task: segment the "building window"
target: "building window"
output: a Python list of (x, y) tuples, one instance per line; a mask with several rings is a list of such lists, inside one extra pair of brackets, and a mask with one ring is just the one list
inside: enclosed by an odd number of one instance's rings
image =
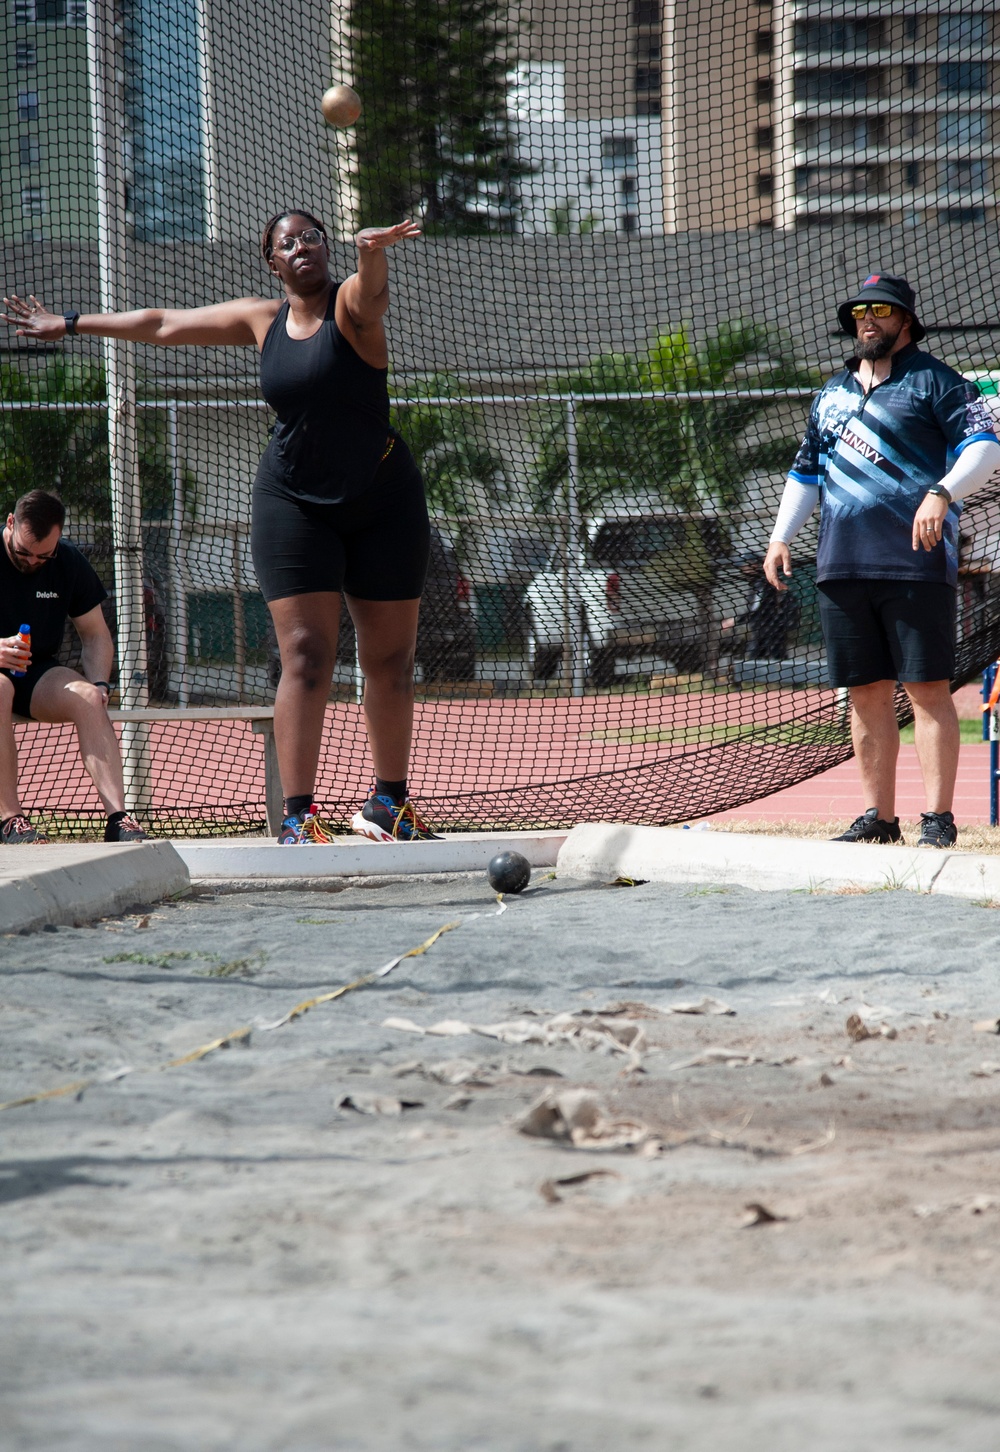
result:
[(937, 116), (937, 139), (940, 146), (952, 148), (961, 147), (979, 147), (987, 144), (986, 123), (986, 116), (981, 113), (947, 113)]
[(795, 29), (795, 48), (797, 52), (806, 54), (837, 53), (878, 49), (882, 43), (883, 29), (881, 20), (865, 19), (818, 20), (797, 21)]
[(636, 137), (627, 135), (606, 134), (602, 138), (602, 167), (606, 170), (622, 169), (635, 163), (637, 151)]
[(884, 122), (882, 118), (832, 117), (797, 121), (795, 131), (796, 146), (800, 148), (813, 148), (832, 151), (863, 151), (880, 144), (884, 141)]
[(658, 117), (661, 113), (661, 98), (658, 92), (657, 94), (644, 97), (637, 97), (635, 104), (635, 115), (640, 116), (649, 115)]
[(18, 94), (17, 103), (18, 121), (34, 121), (38, 119), (39, 112), (38, 93), (33, 91), (25, 91)]
[(633, 176), (626, 176), (620, 180), (619, 189), (622, 196), (630, 196), (635, 195), (637, 188), (637, 179)]
[(759, 55), (769, 55), (773, 47), (773, 35), (771, 30), (767, 29), (759, 29), (756, 33), (756, 53)]
[(71, 26), (84, 26), (86, 22), (86, 0), (14, 0), (14, 24), (41, 24)]
[(756, 82), (756, 99), (759, 105), (771, 102), (773, 88), (773, 81), (769, 78), (759, 78)]
[(622, 233), (629, 234), (635, 234), (638, 230), (638, 215), (630, 213), (625, 213), (620, 216), (619, 221), (619, 228)]
[(951, 94), (980, 94), (986, 91), (988, 80), (988, 64), (984, 62), (973, 62), (946, 63), (938, 65), (938, 84), (941, 91)]
[(921, 176), (921, 167), (919, 163), (913, 162), (907, 162), (904, 168), (904, 182), (907, 187), (914, 188), (920, 184)]
[(879, 97), (881, 89), (881, 71), (873, 69), (817, 69), (798, 72), (795, 77), (794, 95), (795, 101), (826, 103), (845, 102), (852, 103)]
[(980, 50), (988, 43), (987, 34), (987, 15), (956, 14), (954, 15), (943, 15), (939, 17), (937, 41), (939, 48), (953, 48)]
[(46, 215), (47, 211), (47, 188), (33, 186), (21, 188), (20, 196), (22, 212), (27, 216), (33, 217)]
[(661, 16), (659, 0), (633, 0), (632, 9), (632, 24), (641, 27), (655, 27), (659, 25)]
[(655, 35), (639, 37), (636, 44), (636, 58), (641, 63), (651, 63), (658, 64), (661, 57), (661, 46), (659, 37)]
[(661, 88), (661, 73), (659, 68), (654, 66), (637, 66), (635, 72), (635, 90), (639, 93), (646, 93), (650, 92), (659, 93)]
[(920, 68), (916, 65), (910, 64), (905, 67), (904, 76), (904, 85), (907, 89), (914, 90), (918, 88), (920, 80)]
[(755, 143), (758, 150), (771, 150), (773, 143), (773, 128), (770, 126), (761, 126), (756, 128), (756, 134)]
[(16, 67), (21, 70), (32, 69), (37, 65), (37, 52), (36, 47), (33, 43), (20, 41), (16, 43), (15, 51)]
[(770, 173), (762, 173), (757, 175), (757, 194), (760, 196), (769, 196), (773, 194), (773, 175)]
[(36, 137), (28, 135), (22, 135), (18, 137), (19, 149), (19, 164), (22, 169), (32, 169), (40, 165), (40, 146)]
[(959, 161), (947, 163), (945, 170), (945, 187), (948, 192), (966, 192), (984, 190), (986, 186), (986, 165), (984, 161)]
[(873, 197), (883, 190), (883, 180), (882, 169), (877, 166), (847, 166), (820, 166), (796, 168), (795, 178), (796, 194), (807, 199), (857, 197)]
[(172, 0), (165, 6), (154, 0), (131, 0), (123, 9), (123, 62), (129, 82), (124, 99), (126, 139), (132, 157), (128, 205), (137, 241), (202, 240), (206, 231), (206, 172), (204, 120), (198, 56), (198, 0)]
[(909, 43), (914, 43), (918, 41), (920, 37), (920, 22), (918, 17), (912, 15), (905, 18), (904, 33), (905, 40)]
[(939, 221), (946, 224), (960, 224), (982, 222), (985, 218), (985, 210), (980, 207), (969, 207), (967, 208), (949, 208), (941, 209), (938, 214)]

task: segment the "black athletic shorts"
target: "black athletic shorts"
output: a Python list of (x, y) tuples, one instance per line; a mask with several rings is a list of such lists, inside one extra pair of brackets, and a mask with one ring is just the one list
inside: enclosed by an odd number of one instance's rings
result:
[(948, 584), (922, 581), (857, 579), (825, 582), (818, 585), (821, 622), (826, 647), (830, 685), (836, 687), (862, 686), (883, 680), (906, 682), (928, 682), (952, 678), (955, 666), (956, 591)]
[(405, 443), (397, 437), (390, 453), (380, 467), (370, 488), (357, 499), (341, 504), (319, 504), (294, 497), (270, 469), (265, 454), (254, 485), (251, 536), (252, 555), (258, 583), (267, 602), (310, 592), (344, 592), (361, 599), (383, 601), (417, 599), (423, 591), (429, 560), (430, 530), (422, 477)]
[(35, 687), (40, 679), (46, 672), (59, 664), (55, 658), (44, 658), (32, 662), (23, 676), (15, 676), (9, 671), (3, 671), (11, 680), (14, 687), (14, 693), (12, 710), (14, 714), (30, 718), (30, 702)]

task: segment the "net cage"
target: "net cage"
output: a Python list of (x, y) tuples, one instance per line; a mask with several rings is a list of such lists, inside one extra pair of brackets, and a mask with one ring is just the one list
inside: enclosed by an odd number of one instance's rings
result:
[[(1000, 318), (993, 268), (1000, 142), (995, 106), (1000, 6), (977, 0), (525, 0), (276, 0), (264, 8), (213, 0), (4, 0), (6, 97), (2, 124), (5, 289), (64, 312), (193, 305), (278, 293), (258, 249), (265, 218), (301, 206), (325, 221), (335, 277), (354, 271), (356, 229), (415, 217), (424, 235), (391, 252), (388, 326), (393, 417), (423, 473), (434, 527), (417, 645), (415, 738), (410, 783), (430, 821), (447, 829), (554, 827), (597, 818), (661, 825), (740, 806), (844, 761), (851, 751), (847, 700), (828, 687), (815, 584), (816, 514), (794, 540), (792, 589), (779, 597), (760, 572), (778, 501), (816, 390), (853, 350), (835, 311), (871, 271), (907, 276), (915, 288), (931, 351), (995, 395)], [(270, 427), (253, 347), (161, 348), (88, 338), (36, 345), (4, 334), (0, 418), (5, 511), (28, 488), (58, 489), (68, 508), (66, 537), (85, 550), (111, 593), (106, 608), (117, 646), (114, 706), (138, 714), (120, 724), (129, 801), (155, 829), (194, 833), (263, 827), (265, 741), (248, 710), (271, 705), (281, 666), (249, 550), (252, 479)], [(962, 512), (956, 685), (969, 680), (1000, 651), (1000, 489), (990, 483)], [(353, 630), (345, 610), (327, 712), (317, 796), (333, 823), (343, 824), (372, 787)], [(64, 832), (92, 832), (99, 807), (71, 727), (17, 725), (23, 806)], [(353, 85), (363, 109), (352, 127), (326, 125), (319, 99), (333, 82)]]

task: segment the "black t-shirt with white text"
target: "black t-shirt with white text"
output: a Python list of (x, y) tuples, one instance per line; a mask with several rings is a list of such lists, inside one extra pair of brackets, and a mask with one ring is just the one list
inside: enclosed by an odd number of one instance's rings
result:
[(15, 567), (0, 539), (0, 638), (14, 636), (25, 622), (31, 629), (32, 662), (56, 656), (61, 646), (67, 617), (74, 619), (87, 613), (107, 598), (107, 592), (87, 558), (74, 546), (61, 538), (55, 557), (33, 572), (23, 573)]

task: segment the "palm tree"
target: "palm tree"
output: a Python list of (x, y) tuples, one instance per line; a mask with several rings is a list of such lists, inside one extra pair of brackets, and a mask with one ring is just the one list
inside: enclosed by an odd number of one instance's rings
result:
[[(54, 358), (32, 374), (12, 364), (0, 364), (0, 477), (5, 498), (12, 499), (35, 488), (58, 491), (67, 503), (82, 511), (102, 518), (110, 513), (107, 425), (103, 408), (65, 409), (50, 406), (68, 403), (94, 405), (106, 398), (102, 371), (96, 365)], [(10, 409), (9, 404), (30, 405)]]
[[(503, 501), (507, 485), (506, 473), (502, 457), (482, 440), (482, 427), (479, 412), (475, 404), (442, 405), (419, 402), (399, 410), (401, 430), (423, 476), (429, 505), (435, 513), (459, 517), (469, 512), (478, 513), (481, 506), (474, 496), (485, 494), (487, 504), (494, 505)], [(409, 394), (418, 398), (453, 397), (462, 393), (460, 383), (449, 375), (441, 372), (407, 389)]]
[[(41, 369), (29, 371), (7, 363), (0, 365), (0, 482), (4, 497), (11, 500), (35, 488), (57, 491), (69, 507), (97, 522), (111, 519), (110, 472), (106, 412), (100, 405), (107, 401), (104, 374), (100, 364), (53, 357)], [(167, 449), (167, 422), (163, 409), (141, 409), (138, 416), (137, 429), (143, 516), (149, 520), (169, 513), (173, 489), (173, 477)], [(197, 479), (185, 465), (182, 474), (186, 499), (193, 499)], [(84, 408), (61, 408), (65, 405), (89, 405)]]
[[(748, 397), (747, 390), (815, 384), (812, 375), (797, 367), (787, 338), (755, 323), (725, 323), (697, 350), (684, 329), (659, 335), (642, 355), (603, 354), (559, 385), (563, 391), (581, 394), (644, 392), (696, 393), (732, 389), (725, 398), (580, 403), (576, 411), (579, 508), (584, 515), (597, 513), (611, 498), (648, 498), (650, 508), (668, 506), (682, 511), (727, 510), (739, 503), (743, 480), (750, 471), (793, 456), (798, 438), (748, 445), (743, 441), (753, 421), (769, 407), (768, 400)], [(537, 507), (549, 509), (565, 488), (569, 464), (564, 410), (550, 408), (540, 431), (535, 486)]]

